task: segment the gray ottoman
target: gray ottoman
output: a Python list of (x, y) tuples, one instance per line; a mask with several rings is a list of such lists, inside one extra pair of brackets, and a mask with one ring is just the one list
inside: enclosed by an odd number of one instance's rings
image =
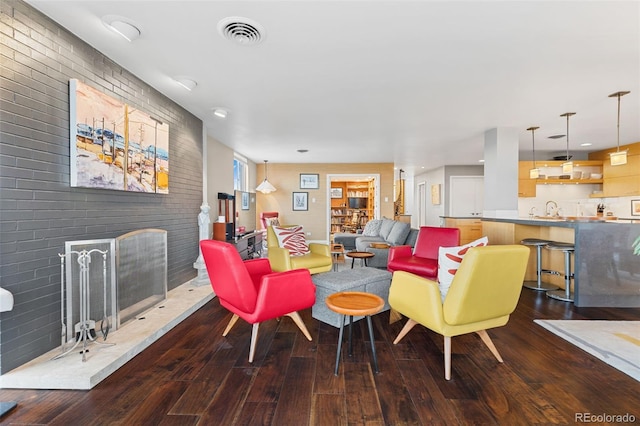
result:
[[(312, 308), (312, 317), (339, 329), (340, 323), (341, 315), (330, 310), (325, 303), (325, 298), (331, 294), (343, 291), (359, 291), (371, 293), (378, 295), (386, 302), (381, 312), (389, 310), (388, 297), (390, 284), (392, 275), (389, 271), (368, 267), (349, 269), (338, 272), (329, 272), (312, 275), (312, 279), (316, 287), (316, 301)], [(354, 322), (365, 317), (353, 317)]]

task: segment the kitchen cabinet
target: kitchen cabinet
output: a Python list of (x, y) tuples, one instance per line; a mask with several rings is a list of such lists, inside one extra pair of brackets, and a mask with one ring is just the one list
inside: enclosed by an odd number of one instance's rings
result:
[(445, 227), (451, 227), (460, 229), (460, 246), (474, 241), (483, 236), (482, 222), (480, 218), (445, 218)]
[(589, 159), (595, 159), (603, 161), (603, 169), (604, 181), (602, 194), (597, 197), (612, 197), (640, 195), (640, 142), (637, 143), (620, 146), (620, 150), (627, 150), (627, 164), (615, 166), (610, 165), (609, 157), (609, 153), (616, 151), (617, 148), (594, 152), (589, 155)]
[[(603, 160), (578, 160), (574, 161), (574, 172), (572, 176), (562, 175), (562, 167), (563, 161), (536, 161), (536, 166), (540, 171), (540, 178), (536, 179), (529, 178), (529, 172), (533, 167), (533, 161), (520, 161), (518, 171), (518, 197), (536, 197), (536, 185), (561, 184), (603, 184)], [(594, 173), (596, 177), (592, 177)]]

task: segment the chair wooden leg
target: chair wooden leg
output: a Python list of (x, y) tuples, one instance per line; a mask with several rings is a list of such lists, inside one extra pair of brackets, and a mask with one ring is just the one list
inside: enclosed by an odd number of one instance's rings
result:
[(259, 325), (259, 323), (254, 323), (252, 329), (252, 333), (250, 347), (249, 359), (249, 363), (252, 363), (254, 357), (257, 340)]
[(223, 333), (223, 336), (226, 336), (235, 324), (239, 318), (239, 316), (235, 314), (234, 313)]
[(287, 314), (295, 323), (303, 333), (308, 340), (311, 342), (312, 338), (309, 332), (301, 318), (298, 312), (293, 312), (288, 314)]
[(485, 345), (488, 347), (491, 352), (500, 363), (503, 363), (503, 360), (498, 352), (486, 330), (479, 330), (481, 331), (476, 331), (476, 332), (480, 337)]
[(409, 318), (407, 322), (394, 341), (393, 344), (397, 344), (414, 326), (418, 324), (417, 322), (412, 319)]
[(392, 308), (390, 310), (389, 324), (392, 324), (402, 319), (403, 317), (401, 313)]
[(450, 380), (451, 374), (451, 336), (444, 336), (444, 352), (445, 374), (445, 378), (446, 380)]

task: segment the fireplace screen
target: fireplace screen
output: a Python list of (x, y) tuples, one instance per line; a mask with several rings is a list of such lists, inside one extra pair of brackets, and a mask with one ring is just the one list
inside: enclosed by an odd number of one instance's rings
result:
[(103, 239), (65, 242), (65, 253), (60, 255), (61, 263), (61, 295), (62, 345), (77, 338), (81, 323), (86, 321), (86, 327), (94, 338), (99, 333), (103, 338), (104, 330), (116, 330), (123, 324), (167, 298), (167, 231), (156, 229), (144, 229), (125, 234), (114, 239)]
[(167, 234), (165, 230), (155, 229), (144, 229), (124, 234), (116, 239), (116, 263), (118, 288), (117, 292), (119, 324), (123, 324), (135, 318), (137, 314), (145, 311), (166, 298), (167, 286)]

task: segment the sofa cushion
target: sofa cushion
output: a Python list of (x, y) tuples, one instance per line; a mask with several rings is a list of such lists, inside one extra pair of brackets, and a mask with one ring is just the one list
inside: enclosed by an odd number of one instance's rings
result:
[(272, 226), (273, 230), (278, 240), (279, 247), (289, 250), (291, 256), (302, 256), (310, 252), (309, 248), (306, 242), (304, 231), (302, 226), (284, 227)]
[(368, 248), (370, 248), (370, 244), (375, 242), (379, 242), (381, 243), (386, 241), (381, 237), (377, 236), (367, 237), (362, 236), (356, 239), (356, 250), (359, 251), (367, 251)]
[(363, 236), (379, 236), (380, 232), (380, 228), (382, 224), (382, 220), (378, 219), (374, 219), (369, 221), (368, 221), (365, 226), (362, 233)]
[(335, 233), (334, 236), (334, 242), (337, 244), (342, 244), (345, 250), (352, 250), (356, 249), (356, 243), (357, 239), (363, 236), (359, 234), (349, 233)]
[(406, 239), (409, 234), (411, 228), (409, 223), (402, 222), (397, 221), (394, 224), (389, 234), (385, 239), (385, 240), (392, 245), (403, 245)]
[(380, 227), (379, 236), (380, 236), (385, 240), (386, 240), (390, 233), (396, 221), (389, 219), (384, 218), (386, 219), (382, 219), (382, 222)]
[(470, 243), (457, 247), (440, 247), (439, 250), (437, 275), (442, 301), (444, 302), (447, 292), (462, 261), (469, 248), (473, 247), (484, 246), (488, 245), (488, 237), (485, 236)]
[(409, 234), (406, 239), (403, 245), (408, 245), (412, 247), (412, 248), (415, 247), (419, 231), (418, 229), (410, 228)]

